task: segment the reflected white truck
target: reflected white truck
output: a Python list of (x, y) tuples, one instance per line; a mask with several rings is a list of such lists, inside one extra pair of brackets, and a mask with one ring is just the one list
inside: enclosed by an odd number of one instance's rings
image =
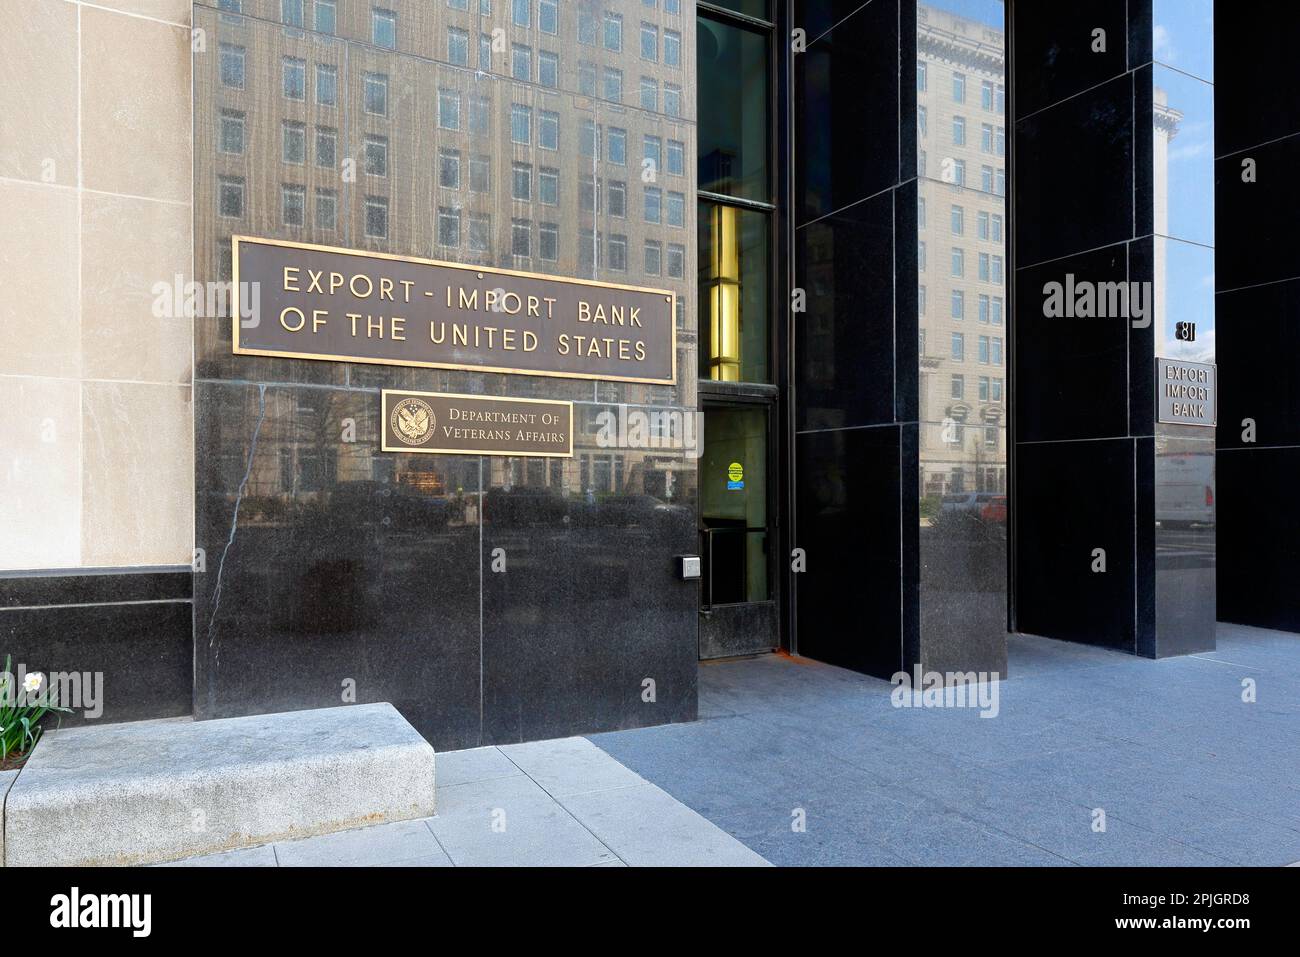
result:
[(1213, 453), (1168, 453), (1156, 455), (1156, 520), (1166, 526), (1214, 523), (1215, 482)]

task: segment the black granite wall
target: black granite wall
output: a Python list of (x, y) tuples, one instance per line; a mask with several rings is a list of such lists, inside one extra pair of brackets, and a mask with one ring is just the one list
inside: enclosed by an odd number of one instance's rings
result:
[(72, 726), (88, 721), (113, 722), (189, 715), (192, 708), (193, 643), (191, 636), (191, 574), (189, 569), (137, 569), (72, 570), (44, 573), (7, 573), (0, 577), (0, 646), (11, 659), (11, 672), (80, 674), (83, 699), (73, 703), (73, 712), (48, 719), (45, 726)]
[[(1300, 23), (1300, 9), (1252, 0), (1245, 3), (1215, 5), (1216, 106), (1217, 304), (1224, 334), (1217, 338), (1221, 389), (1218, 470), (1221, 563), (1218, 572), (1220, 619), (1246, 624), (1300, 632), (1300, 605), (1294, 584), (1300, 576), (1300, 504), (1290, 487), (1292, 477), (1300, 473), (1300, 292), (1300, 256), (1290, 235), (1300, 197), (1295, 171), (1300, 163), (1300, 99), (1296, 94), (1296, 67), (1291, 45)], [(1254, 182), (1243, 179), (1248, 163), (1254, 166)]]
[[(1005, 441), (998, 437), (991, 455), (982, 444), (985, 429), (962, 431), (960, 440), (940, 439), (949, 411), (926, 398), (936, 387), (934, 357), (922, 353), (918, 342), (931, 322), (922, 312), (917, 285), (923, 282), (918, 204), (924, 193), (963, 194), (974, 206), (994, 202), (993, 187), (964, 189), (941, 180), (941, 152), (933, 148), (927, 170), (918, 165), (927, 148), (918, 129), (918, 30), (928, 33), (927, 11), (943, 7), (896, 0), (872, 0), (868, 4), (795, 3), (795, 25), (806, 30), (809, 46), (795, 57), (795, 284), (807, 294), (807, 312), (793, 315), (795, 440), (795, 545), (806, 550), (807, 572), (794, 574), (798, 653), (883, 677), (920, 664), (926, 669), (1006, 671), (1005, 498), (1001, 521), (984, 521), (976, 510), (941, 524), (921, 509), (926, 474), (960, 472), (970, 477), (970, 490), (1005, 462)], [(1003, 436), (1005, 422), (997, 411), (974, 410), (971, 419)], [(1000, 79), (1000, 25), (989, 24), (999, 56), (985, 58), (980, 68)], [(977, 369), (972, 319), (971, 392), (975, 391)]]
[[(1042, 4), (1015, 0), (1010, 5), (1013, 144), (1014, 381), (1013, 622), (1016, 630), (1158, 656), (1214, 647), (1213, 429), (1158, 424), (1155, 409), (1155, 357), (1162, 356), (1214, 362), (1213, 207), (1207, 159), (1214, 121), (1208, 51), (1209, 4), (1153, 4), (1148, 0), (1107, 0), (1086, 4)], [(1132, 309), (1110, 317), (1052, 318), (1045, 304), (1048, 284), (1071, 281), (1076, 283), (1142, 283), (1148, 292), (1146, 321)], [(1176, 515), (1179, 470), (1195, 479), (1196, 511)], [(1175, 341), (1174, 323), (1195, 320), (1199, 338), (1196, 344)], [(1155, 35), (1170, 38), (1153, 49)]]
[[(650, 10), (635, 0), (513, 5), (398, 2), (395, 50), (375, 46), (366, 14), (341, 8), (334, 35), (279, 24), (279, 3), (245, 0), (241, 17), (196, 4), (195, 24), (206, 31), (209, 54), (195, 54), (195, 245), (200, 280), (229, 277), (229, 236), (247, 234), (660, 288), (679, 293), (677, 385), (671, 387), (232, 355), (229, 319), (201, 320), (196, 328), (196, 540), (207, 566), (195, 579), (195, 715), (201, 718), (389, 700), (440, 750), (694, 719), (696, 712), (697, 585), (676, 579), (674, 556), (695, 551), (695, 458), (680, 449), (630, 449), (605, 442), (597, 415), (608, 410), (687, 412), (695, 406), (694, 3)], [(575, 455), (571, 460), (380, 453), (379, 408), (382, 387), (575, 401)], [(245, 146), (233, 154), (216, 138), (222, 119), (243, 117)], [(231, 84), (215, 53), (242, 49), (243, 81)], [(657, 59), (641, 58), (641, 22), (656, 27)], [(284, 215), (285, 186), (307, 197), (303, 217)], [(300, 125), (309, 137), (303, 162), (284, 143)], [(299, 63), (305, 80), (301, 95), (283, 75)], [(321, 99), (321, 68), (334, 77), (335, 95)], [(335, 145), (323, 161), (315, 148), (321, 130)], [(222, 207), (233, 182), (244, 202)]]

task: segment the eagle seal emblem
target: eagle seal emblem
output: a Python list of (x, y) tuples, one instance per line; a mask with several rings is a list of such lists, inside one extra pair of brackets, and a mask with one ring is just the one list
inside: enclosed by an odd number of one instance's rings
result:
[(390, 416), (391, 429), (399, 439), (408, 445), (414, 446), (423, 444), (432, 432), (436, 424), (434, 413), (430, 405), (422, 400), (414, 397), (406, 397), (397, 404)]

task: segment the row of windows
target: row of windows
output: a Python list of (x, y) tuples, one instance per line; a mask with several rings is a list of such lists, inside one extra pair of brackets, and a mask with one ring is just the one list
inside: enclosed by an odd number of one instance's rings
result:
[[(1003, 156), (1005, 155), (1005, 127), (991, 124), (981, 124), (981, 137), (980, 148), (982, 152)], [(952, 119), (952, 145), (959, 146), (966, 146), (966, 117), (955, 114)], [(928, 136), (928, 110), (923, 106), (918, 108), (918, 128), (921, 136)]]
[[(1001, 402), (1003, 395), (1003, 379), (981, 376), (978, 379), (978, 400), (985, 402)], [(950, 398), (965, 400), (965, 376), (961, 374), (952, 374), (950, 385)]]
[[(599, 91), (595, 64), (584, 61), (579, 63), (579, 92), (586, 96), (599, 96), (612, 102), (622, 102), (624, 72), (612, 67), (605, 67)], [(246, 87), (246, 48), (233, 44), (221, 43), (219, 53), (221, 84), (229, 88), (243, 91)], [(388, 117), (389, 77), (381, 73), (365, 73), (363, 77), (362, 106), (365, 113)], [(282, 61), (282, 94), (286, 99), (305, 101), (307, 93), (307, 61), (299, 57), (283, 56)], [(338, 102), (338, 71), (335, 65), (316, 64), (316, 101), (319, 106), (336, 107)], [(538, 51), (536, 81), (544, 87), (558, 88), (559, 55), (549, 51)], [(533, 78), (533, 49), (516, 43), (512, 48), (511, 72), (514, 79), (527, 81)], [(452, 63), (467, 66), (469, 61), (469, 34), (454, 29), (449, 32), (449, 57)], [(638, 103), (643, 109), (658, 112), (660, 84), (654, 77), (641, 76)], [(679, 84), (663, 83), (663, 112), (672, 117), (682, 116), (682, 90)], [(483, 34), (480, 40), (480, 67), (490, 70), (491, 38)]]
[[(984, 79), (981, 83), (981, 109), (1001, 115), (1005, 115), (1005, 86)], [(967, 75), (953, 70), (952, 75), (951, 95), (953, 102), (965, 104), (967, 100)], [(928, 92), (929, 66), (928, 61), (917, 61), (917, 92)]]
[[(615, 181), (607, 185), (588, 176), (581, 178), (579, 186), (580, 204), (583, 210), (597, 212), (607, 209), (613, 218), (626, 218), (626, 184)], [(245, 210), (245, 181), (239, 177), (220, 177), (218, 185), (218, 211), (222, 217), (242, 218)], [(666, 221), (669, 226), (684, 226), (685, 207), (682, 195), (673, 193), (665, 210), (659, 197), (647, 198), (644, 221), (656, 224)], [(306, 186), (287, 184), (282, 187), (282, 219), (286, 226), (303, 226)], [(559, 200), (559, 173), (557, 169), (544, 167), (536, 171), (536, 200), (543, 205), (556, 206)], [(534, 197), (534, 168), (529, 164), (514, 163), (511, 172), (511, 196), (517, 201), (531, 201)], [(459, 153), (449, 151), (440, 157), (439, 184), (450, 189), (460, 189), (461, 158)], [(490, 168), (487, 157), (473, 156), (469, 164), (469, 184), (471, 192), (490, 192)], [(316, 194), (318, 201), (317, 225), (321, 228), (333, 229), (337, 190), (318, 187)], [(669, 244), (672, 249), (680, 244)]]
[[(439, 206), (437, 210), (437, 239), (439, 247), (461, 248), (463, 223), (465, 245), (471, 251), (487, 253), (491, 250), (491, 215), (479, 213), (464, 213), (460, 207)], [(585, 266), (602, 266), (618, 271), (627, 271), (627, 235), (613, 233), (606, 244), (602, 231), (580, 230), (578, 240), (578, 262)], [(645, 240), (643, 250), (643, 272), (649, 276), (666, 275), (671, 278), (685, 278), (685, 244)], [(286, 227), (302, 228), (307, 224), (307, 189), (300, 185), (284, 183), (281, 187), (281, 219)], [(335, 190), (319, 188), (314, 191), (314, 227), (321, 231), (334, 231), (337, 227), (338, 195)], [(387, 239), (389, 203), (386, 197), (367, 196), (365, 202), (365, 233), (369, 238)], [(548, 261), (558, 261), (560, 244), (558, 223), (540, 222), (537, 227), (537, 258)], [(223, 216), (240, 216), (243, 210), (243, 183), (224, 179), (219, 185), (220, 205)], [(532, 220), (511, 218), (511, 251), (513, 256), (532, 257)]]
[[(1001, 366), (1003, 362), (1003, 340), (999, 337), (991, 337), (982, 335), (977, 337), (978, 363)], [(952, 332), (950, 336), (950, 359), (954, 361), (965, 361), (965, 333)], [(924, 339), (922, 339), (922, 349), (924, 349)]]
[[(663, 142), (660, 137), (646, 134), (642, 142), (642, 162), (643, 180), (652, 183), (660, 167), (676, 177), (685, 175), (684, 142), (671, 139), (667, 140), (667, 162), (664, 166)], [(607, 145), (606, 156), (611, 164), (625, 166), (627, 130), (598, 127), (592, 121), (584, 121), (580, 144), (582, 155), (600, 157), (602, 141)], [(243, 155), (247, 141), (245, 112), (236, 110), (222, 110), (219, 115), (218, 152), (234, 155)], [(307, 126), (300, 121), (282, 121), (282, 162), (300, 166), (305, 163)], [(363, 145), (364, 169), (370, 175), (388, 175), (388, 137), (377, 134), (366, 134)], [(315, 164), (322, 168), (334, 168), (338, 160), (338, 132), (336, 128), (317, 126), (315, 132)], [(559, 141), (559, 114), (548, 111), (538, 111), (538, 144), (541, 149), (557, 150)], [(512, 111), (512, 141), (522, 143), (531, 143), (532, 108), (515, 105), (519, 112)], [(489, 122), (488, 102), (484, 100), (472, 103), (470, 128)], [(459, 103), (445, 114), (449, 122), (459, 123)]]
[[(560, 179), (558, 168), (542, 167), (535, 171), (532, 164), (515, 162), (511, 170), (511, 198), (517, 201), (528, 202), (535, 200), (545, 206), (557, 206), (559, 202)], [(579, 178), (579, 205), (582, 210), (596, 213), (607, 212), (613, 218), (627, 218), (627, 186), (623, 181), (604, 181), (589, 175)], [(685, 226), (685, 197), (683, 193), (669, 192), (666, 203), (661, 189), (648, 187), (644, 194), (643, 222), (680, 228)], [(245, 182), (242, 177), (219, 177), (218, 212), (224, 217), (243, 218)], [(459, 150), (442, 150), (439, 157), (438, 172), (439, 186), (451, 190), (460, 190), (462, 180), (462, 156)], [(468, 185), (471, 193), (487, 193), (491, 191), (490, 158), (482, 154), (469, 157)], [(387, 170), (387, 143), (367, 143), (367, 174), (384, 177)], [(285, 217), (286, 225), (302, 225)], [(285, 188), (299, 190), (306, 187), (293, 186)]]
[[(940, 178), (943, 182), (965, 188), (967, 179), (965, 160), (946, 156), (941, 163)], [(1005, 168), (981, 165), (981, 191), (997, 195), (1005, 195)], [(924, 178), (928, 175), (928, 156), (926, 150), (918, 150), (918, 167), (919, 175)]]
[[(1003, 214), (978, 209), (976, 218), (977, 226), (977, 238), (1000, 243), (1003, 239)], [(955, 235), (965, 235), (965, 207), (954, 204), (950, 208), (950, 230)], [(927, 225), (927, 197), (919, 197), (918, 202), (918, 228), (925, 229)]]
[[(1003, 325), (1004, 303), (1002, 297), (978, 294), (977, 299), (977, 313), (979, 322), (984, 324)], [(965, 293), (961, 290), (952, 290), (950, 294), (950, 318), (960, 321), (965, 320)], [(918, 309), (920, 315), (927, 315), (927, 287), (921, 284), (918, 288)]]
[[(978, 280), (1000, 285), (1004, 282), (1004, 261), (1001, 255), (979, 252), (977, 258)], [(960, 247), (951, 247), (950, 276), (957, 278), (965, 278), (965, 251)], [(918, 269), (923, 272), (927, 270), (927, 244), (922, 240), (918, 245)]]

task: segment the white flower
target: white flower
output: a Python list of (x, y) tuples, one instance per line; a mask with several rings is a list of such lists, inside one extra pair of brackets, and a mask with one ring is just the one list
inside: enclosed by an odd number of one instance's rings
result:
[(25, 676), (24, 685), (24, 690), (29, 693), (38, 692), (42, 686), (44, 679), (40, 673), (33, 673)]

